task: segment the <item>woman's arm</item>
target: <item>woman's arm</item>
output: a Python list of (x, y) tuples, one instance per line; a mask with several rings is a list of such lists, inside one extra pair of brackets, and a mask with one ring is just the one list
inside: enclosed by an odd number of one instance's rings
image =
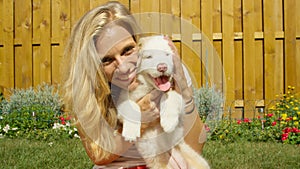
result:
[[(186, 109), (186, 113), (184, 117), (184, 127), (187, 133), (185, 137), (185, 139), (186, 143), (190, 145), (196, 152), (201, 153), (202, 153), (203, 148), (206, 141), (206, 133), (205, 129), (204, 124), (201, 119), (198, 112), (197, 107), (196, 108), (195, 103), (192, 102), (191, 105), (187, 105)], [(193, 93), (192, 88), (193, 87), (189, 87), (188, 89), (191, 94)]]
[[(125, 151), (129, 149), (130, 146), (132, 146), (132, 143), (125, 141), (124, 140), (119, 134), (115, 136), (115, 137), (114, 141), (118, 148), (117, 148), (116, 152), (109, 152), (105, 150), (100, 146), (98, 145), (91, 139), (87, 136), (86, 135), (80, 124), (79, 123), (75, 126), (77, 126), (78, 132), (80, 136), (82, 143), (85, 149), (87, 154), (94, 164), (99, 165), (104, 165), (110, 163), (120, 157), (120, 155), (124, 153)], [(103, 153), (106, 154), (106, 158), (103, 158)]]

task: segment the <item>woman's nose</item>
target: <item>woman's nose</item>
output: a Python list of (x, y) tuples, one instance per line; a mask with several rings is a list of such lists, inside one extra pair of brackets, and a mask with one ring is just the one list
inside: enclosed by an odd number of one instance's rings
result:
[(124, 74), (128, 73), (128, 72), (130, 68), (129, 64), (127, 63), (126, 58), (121, 56), (122, 57), (116, 57), (117, 65), (118, 63), (118, 68), (120, 73)]
[(122, 65), (124, 58), (121, 57), (123, 56), (116, 56), (115, 58), (118, 65), (118, 66), (121, 65)]

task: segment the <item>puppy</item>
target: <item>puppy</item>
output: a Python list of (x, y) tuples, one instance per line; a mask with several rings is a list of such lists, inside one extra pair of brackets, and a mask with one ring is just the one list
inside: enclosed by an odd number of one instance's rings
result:
[[(139, 59), (137, 70), (137, 79), (139, 83), (138, 87), (132, 91), (122, 91), (119, 99), (117, 103), (117, 108), (119, 113), (119, 117), (123, 123), (122, 137), (129, 141), (135, 141), (139, 138), (136, 144), (138, 150), (145, 160), (149, 168), (156, 169), (160, 169), (167, 168), (169, 157), (169, 152), (176, 151), (187, 161), (189, 168), (200, 169), (205, 169), (209, 168), (208, 163), (188, 145), (184, 141), (184, 130), (183, 126), (184, 104), (182, 96), (174, 90), (172, 90), (172, 76), (174, 67), (172, 58), (174, 54), (166, 39), (162, 36), (152, 36), (141, 38), (139, 42), (140, 49), (139, 54)], [(141, 125), (141, 110), (135, 102), (153, 90), (158, 90), (163, 92), (160, 102), (160, 118), (156, 125), (145, 130), (142, 135), (140, 135)]]

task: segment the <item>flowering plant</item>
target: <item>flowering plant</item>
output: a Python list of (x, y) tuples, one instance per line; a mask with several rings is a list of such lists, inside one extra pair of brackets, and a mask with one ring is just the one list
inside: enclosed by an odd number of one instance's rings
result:
[(56, 132), (65, 137), (72, 138), (80, 138), (78, 134), (77, 128), (72, 125), (71, 124), (71, 123), (74, 119), (73, 120), (71, 116), (64, 115), (66, 116), (62, 116), (58, 117), (57, 121), (54, 123), (52, 129)]
[(3, 99), (0, 103), (0, 138), (5, 136), (11, 138), (18, 137), (40, 139), (46, 140), (47, 139), (56, 139), (62, 137), (78, 137), (76, 128), (71, 125), (71, 117), (67, 116), (64, 118), (62, 110), (62, 103), (57, 90), (52, 86), (45, 84), (43, 84), (35, 89), (31, 88), (27, 89), (16, 89), (12, 90), (12, 94), (9, 100)]
[(295, 92), (295, 88), (289, 85), (287, 93), (276, 97), (278, 98), (273, 106), (267, 109), (268, 110), (264, 113), (264, 117), (258, 116), (252, 119), (247, 118), (241, 119), (223, 119), (221, 123), (218, 127), (212, 134), (210, 137), (211, 140), (219, 140), (223, 142), (232, 142), (238, 139), (245, 139), (251, 141), (280, 141), (287, 144), (300, 144), (300, 131), (299, 127), (300, 117), (300, 98)]
[(270, 119), (269, 123), (274, 126), (278, 126), (281, 132), (281, 136), (280, 138), (283, 143), (296, 144), (300, 144), (300, 131), (299, 127), (300, 117), (300, 98), (295, 91), (295, 87), (291, 86), (288, 86), (288, 90), (286, 94), (283, 94), (280, 96), (277, 95), (278, 99), (276, 104), (268, 109), (267, 119)]

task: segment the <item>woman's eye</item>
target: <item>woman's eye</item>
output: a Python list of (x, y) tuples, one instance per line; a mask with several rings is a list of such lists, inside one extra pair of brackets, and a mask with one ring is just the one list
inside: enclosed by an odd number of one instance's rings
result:
[(131, 52), (132, 54), (135, 48), (134, 46), (129, 46), (125, 48), (124, 47), (123, 53), (122, 51), (121, 55), (126, 55), (126, 56), (131, 54)]
[(114, 59), (110, 57), (105, 57), (101, 59), (101, 61), (104, 66), (107, 65), (108, 65), (114, 61)]

